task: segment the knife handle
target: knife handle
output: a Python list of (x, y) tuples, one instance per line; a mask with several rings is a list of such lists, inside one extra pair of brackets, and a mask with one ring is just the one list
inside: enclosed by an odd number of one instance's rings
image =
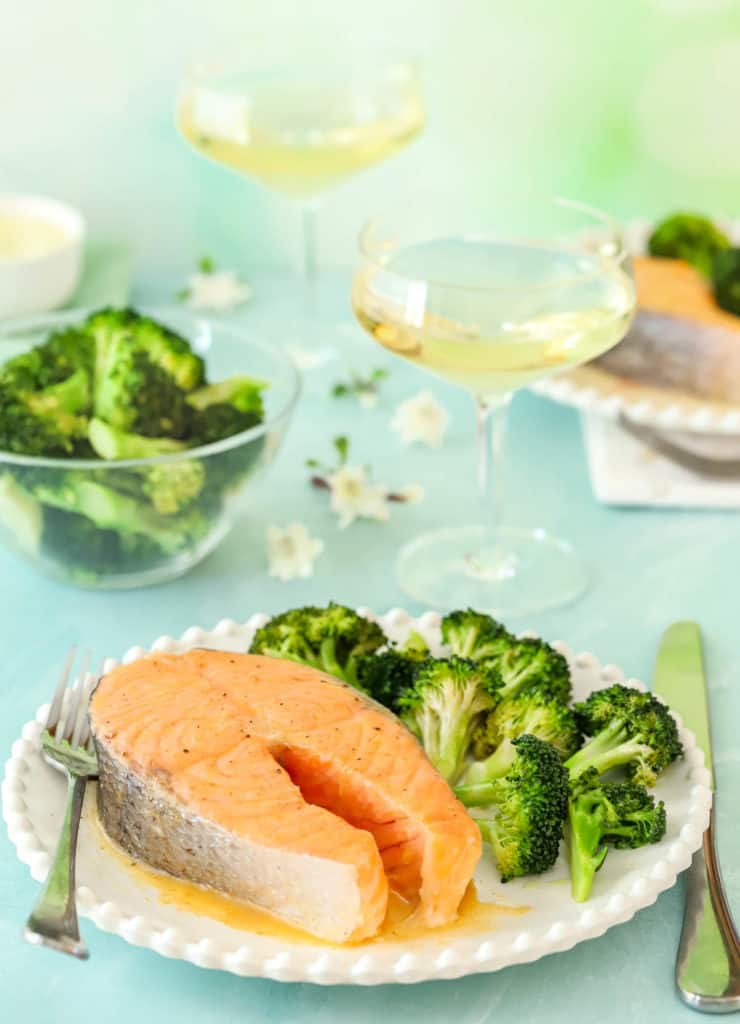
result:
[(704, 834), (702, 847), (695, 854), (688, 872), (685, 909), (676, 965), (676, 984), (681, 997), (691, 1008), (708, 1013), (734, 1012), (740, 1010), (740, 942), (726, 897), (720, 871), (715, 841), (714, 805), (711, 807), (708, 828)]

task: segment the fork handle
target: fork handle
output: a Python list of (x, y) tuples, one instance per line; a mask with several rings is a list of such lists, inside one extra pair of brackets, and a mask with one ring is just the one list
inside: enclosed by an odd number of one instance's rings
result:
[(25, 936), (29, 942), (50, 947), (82, 959), (87, 959), (89, 955), (87, 948), (79, 933), (75, 895), (75, 873), (77, 840), (87, 778), (69, 774), (66, 811), (54, 858), (43, 889), (26, 925)]

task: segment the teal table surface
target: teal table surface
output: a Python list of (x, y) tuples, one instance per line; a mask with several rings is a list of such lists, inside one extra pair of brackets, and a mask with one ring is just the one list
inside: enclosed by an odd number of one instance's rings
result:
[[(3, 683), (0, 720), (0, 749), (6, 751), (39, 704), (48, 698), (64, 653), (73, 641), (91, 646), (97, 655), (116, 654), (165, 633), (177, 635), (193, 623), (208, 627), (224, 616), (243, 621), (253, 612), (330, 599), (384, 610), (397, 605), (421, 612), (397, 587), (393, 573), (394, 554), (403, 542), (425, 528), (469, 519), (474, 492), (473, 416), (467, 396), (377, 351), (351, 324), (346, 303), (347, 279), (339, 275), (326, 286), (324, 300), (347, 323), (338, 335), (339, 359), (306, 377), (306, 387), (285, 445), (245, 517), (219, 550), (187, 576), (171, 584), (131, 592), (85, 592), (48, 581), (0, 549), (0, 643)], [(245, 979), (162, 958), (81, 922), (93, 956), (86, 964), (25, 945), (20, 929), (38, 889), (4, 835), (0, 840), (0, 1020), (63, 1024), (96, 1014), (111, 1024), (144, 1022), (296, 1022), (316, 1024), (422, 1021), (430, 1024), (538, 1021), (660, 1022), (696, 1019), (673, 995), (673, 965), (682, 912), (683, 882), (629, 922), (567, 952), (493, 974), (405, 987), (328, 988)], [(697, 619), (705, 632), (719, 790), (719, 830), (724, 873), (735, 909), (740, 909), (740, 829), (731, 808), (740, 806), (740, 634), (739, 630), (740, 516), (736, 513), (609, 509), (596, 503), (590, 490), (577, 413), (524, 393), (513, 402), (507, 481), (510, 520), (544, 526), (576, 543), (594, 570), (590, 590), (576, 604), (511, 625), (530, 628), (621, 666), (627, 674), (649, 680), (657, 640), (665, 626), (677, 618)], [(307, 486), (305, 458), (330, 456), (330, 439), (341, 432), (352, 438), (352, 460), (371, 464), (376, 479), (394, 486), (420, 482), (427, 496), (418, 506), (394, 506), (390, 523), (360, 522), (341, 532), (328, 509), (327, 495)], [(266, 575), (265, 529), (300, 519), (327, 544), (312, 579), (281, 583)], [(387, 426), (397, 402), (424, 387), (431, 389), (453, 416), (443, 448), (404, 447)], [(292, 310), (286, 280), (255, 279), (255, 301), (237, 316), (251, 330), (298, 344), (305, 338), (301, 319)], [(328, 386), (348, 370), (382, 365), (392, 368), (376, 409), (364, 410), (352, 399), (330, 399)], [(170, 302), (179, 282), (163, 278), (138, 283), (133, 300)]]

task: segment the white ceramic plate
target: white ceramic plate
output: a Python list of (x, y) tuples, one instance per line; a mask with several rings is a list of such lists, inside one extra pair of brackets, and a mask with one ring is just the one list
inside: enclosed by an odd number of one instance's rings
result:
[[(646, 427), (676, 435), (676, 443), (682, 444), (680, 432), (729, 436), (740, 436), (740, 408), (735, 404), (708, 399), (675, 389), (652, 387), (622, 378), (593, 363), (589, 363), (558, 375), (533, 383), (530, 390), (563, 404), (572, 406), (584, 412), (591, 412), (613, 418), (623, 415)], [(625, 227), (625, 244), (632, 252), (644, 254), (651, 227), (647, 221), (633, 221)], [(740, 244), (740, 221), (722, 224), (734, 244)]]
[[(530, 906), (527, 914), (496, 916), (496, 926), (452, 935), (429, 935), (403, 942), (335, 948), (308, 941), (299, 943), (236, 930), (209, 918), (160, 903), (156, 891), (101, 848), (91, 786), (81, 829), (78, 869), (78, 904), (80, 912), (102, 929), (163, 955), (242, 975), (325, 984), (376, 984), (450, 978), (494, 970), (569, 948), (631, 918), (638, 910), (653, 903), (688, 865), (706, 827), (711, 799), (703, 758), (690, 731), (680, 729), (686, 756), (666, 771), (655, 791), (667, 807), (668, 831), (662, 843), (634, 851), (613, 851), (596, 878), (592, 899), (585, 905), (572, 902), (563, 858), (547, 875), (501, 884), (489, 853), (484, 856), (475, 877), (479, 899), (513, 907)], [(39, 882), (45, 878), (62, 818), (65, 784), (63, 777), (44, 763), (39, 752), (39, 739), (47, 708), (42, 707), (14, 744), (2, 787), (4, 819), (18, 855)], [(243, 625), (225, 619), (211, 631), (191, 627), (181, 638), (159, 637), (151, 650), (179, 652), (198, 645), (244, 652), (255, 629), (268, 618), (259, 614)], [(625, 679), (616, 666), (603, 666), (590, 654), (573, 655), (563, 644), (556, 645), (570, 660), (576, 699), (593, 690)], [(439, 615), (429, 613), (416, 620), (395, 609), (378, 620), (390, 637), (400, 640), (411, 628), (418, 629), (433, 647), (439, 649)], [(129, 663), (147, 652), (135, 646), (121, 660)], [(627, 684), (642, 687), (635, 679)]]

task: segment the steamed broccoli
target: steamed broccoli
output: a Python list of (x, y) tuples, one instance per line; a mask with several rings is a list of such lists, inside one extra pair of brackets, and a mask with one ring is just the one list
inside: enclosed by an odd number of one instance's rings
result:
[(12, 474), (8, 472), (0, 476), (0, 523), (7, 531), (18, 547), (24, 552), (35, 553), (39, 550), (43, 526), (43, 508), (26, 490), (22, 488)]
[(540, 638), (518, 638), (510, 637), (497, 656), (487, 660), (499, 671), (502, 683), (498, 694), (501, 699), (524, 694), (538, 694), (546, 698), (567, 704), (571, 696), (570, 670), (566, 658)]
[[(158, 459), (148, 465), (71, 468), (66, 474), (26, 464), (12, 467), (13, 493), (3, 484), (6, 510), (23, 496), (27, 507), (36, 509), (35, 524), (41, 524), (40, 551), (88, 581), (94, 573), (137, 571), (161, 564), (166, 557), (197, 544), (217, 526), (227, 500), (260, 457), (265, 439), (256, 437), (249, 445), (236, 444), (201, 460), (189, 451), (196, 446), (228, 438), (262, 422), (264, 382), (243, 376), (207, 385), (203, 361), (186, 340), (163, 325), (128, 309), (103, 309), (76, 327), (54, 333), (43, 343), (0, 366), (0, 450), (35, 456), (72, 456), (111, 462)], [(38, 551), (39, 530), (32, 536)]]
[(96, 377), (94, 396), (94, 414), (118, 429), (149, 436), (179, 438), (186, 434), (189, 426), (189, 414), (184, 393), (165, 372), (150, 361), (146, 354), (131, 346), (126, 335), (108, 347), (105, 365)]
[(733, 247), (716, 253), (713, 261), (712, 274), (715, 301), (719, 307), (740, 317), (740, 247)]
[(593, 766), (600, 775), (614, 767), (625, 766), (630, 780), (653, 787), (659, 774), (683, 752), (675, 721), (667, 707), (653, 695), (621, 684), (615, 684), (605, 689), (593, 692), (587, 700), (575, 705), (576, 719), (582, 731), (592, 738), (565, 763), (573, 779)]
[[(146, 497), (161, 515), (173, 515), (199, 495), (205, 485), (205, 470), (201, 460), (185, 457), (178, 460), (170, 460), (144, 467), (123, 469), (110, 476), (109, 482), (115, 482), (121, 490), (133, 495), (140, 494)], [(167, 438), (151, 438), (119, 431), (98, 419), (94, 418), (89, 423), (88, 434), (91, 445), (97, 455), (106, 460), (118, 460), (148, 458), (184, 451), (185, 443)]]
[(189, 342), (171, 329), (148, 317), (128, 311), (132, 318), (131, 327), (132, 342), (140, 351), (145, 352), (149, 360), (158, 367), (181, 389), (186, 392), (191, 392), (205, 383), (205, 365), (203, 359), (193, 351)]
[(425, 654), (412, 648), (390, 647), (359, 658), (357, 665), (357, 678), (361, 687), (377, 701), (395, 712), (399, 709), (398, 702), (401, 695), (413, 685), (416, 675), (425, 662)]
[(43, 507), (43, 525), (41, 539), (41, 551), (44, 556), (68, 567), (73, 579), (82, 584), (94, 583), (98, 576), (113, 573), (124, 574), (144, 571), (158, 567), (167, 561), (168, 557), (157, 543), (148, 536), (138, 533), (122, 533), (117, 530), (100, 527), (83, 515), (47, 505)]
[(474, 757), (481, 760), (491, 755), (505, 739), (512, 740), (525, 733), (537, 736), (552, 744), (564, 759), (576, 752), (580, 743), (580, 734), (573, 711), (561, 701), (552, 699), (537, 692), (502, 699), (486, 717), (474, 734), (472, 748)]
[(416, 671), (412, 687), (403, 691), (397, 699), (396, 704), (402, 720), (420, 740), (429, 758), (442, 776), (449, 781), (455, 781), (461, 772), (474, 730), (482, 717), (493, 706), (499, 681), (494, 672), (471, 660), (454, 656), (449, 659), (429, 659)]
[(571, 693), (570, 673), (566, 659), (543, 640), (532, 638), (517, 638), (508, 632), (503, 625), (488, 615), (468, 609), (451, 612), (443, 618), (441, 624), (442, 638), (454, 655), (484, 662), (501, 674), (500, 698), (536, 691), (546, 697), (568, 703)]
[(91, 446), (99, 457), (106, 460), (123, 460), (148, 458), (181, 452), (186, 449), (186, 442), (164, 437), (150, 437), (128, 432), (116, 428), (95, 416), (88, 423), (88, 436)]
[(443, 617), (441, 623), (442, 641), (449, 646), (452, 655), (476, 660), (498, 657), (502, 649), (513, 638), (502, 625), (490, 616), (468, 609), (454, 611)]
[(666, 830), (666, 816), (663, 802), (657, 804), (644, 786), (634, 783), (612, 784), (601, 783), (596, 768), (589, 768), (571, 783), (566, 832), (573, 898), (580, 903), (589, 898), (595, 874), (605, 859), (609, 844), (619, 848), (635, 848), (660, 841)]
[(541, 873), (549, 869), (557, 860), (568, 804), (568, 775), (556, 750), (543, 740), (526, 734), (513, 741), (505, 741), (506, 757), (501, 759), (498, 776), (481, 786), (455, 788), (456, 795), (467, 805), (489, 805), (493, 812), (492, 816), (477, 820), (484, 838), (491, 843), (503, 882), (524, 875)]
[(183, 513), (175, 519), (162, 516), (135, 499), (96, 480), (88, 474), (71, 471), (65, 474), (57, 474), (46, 483), (39, 483), (33, 490), (33, 496), (43, 504), (83, 516), (102, 529), (115, 531), (123, 535), (140, 535), (147, 538), (166, 554), (174, 554), (207, 532), (208, 522), (196, 510)]
[(268, 386), (267, 382), (247, 377), (236, 376), (213, 384), (206, 385), (188, 395), (187, 402), (193, 408), (191, 432), (197, 443), (206, 443), (224, 438), (248, 429), (261, 421), (264, 413), (262, 391)]
[(91, 379), (94, 359), (94, 346), (91, 338), (85, 331), (77, 328), (68, 328), (54, 333), (45, 342), (6, 361), (0, 369), (0, 381), (16, 390), (25, 391), (42, 390), (52, 385), (61, 383), (80, 369)]
[(94, 414), (118, 429), (148, 436), (178, 438), (184, 437), (189, 429), (191, 411), (185, 400), (187, 392), (203, 381), (203, 361), (191, 351), (188, 342), (159, 324), (130, 310), (103, 310), (89, 317), (85, 327), (95, 341)]
[(430, 653), (428, 645), (422, 634), (415, 630), (411, 630), (403, 643), (396, 648), (408, 657), (417, 658), (423, 658), (429, 656)]
[(728, 247), (730, 242), (727, 236), (705, 217), (688, 213), (679, 213), (670, 216), (659, 223), (650, 236), (648, 243), (649, 253), (653, 256), (685, 260), (706, 276), (710, 275), (715, 255)]
[(362, 657), (378, 649), (386, 643), (386, 638), (379, 626), (344, 605), (331, 603), (327, 608), (307, 606), (290, 610), (274, 617), (256, 632), (250, 647), (250, 653), (292, 660), (320, 670), (361, 689), (357, 674), (358, 664)]
[(88, 376), (81, 368), (66, 379), (40, 390), (27, 391), (16, 388), (14, 381), (0, 378), (0, 449), (27, 455), (53, 456), (78, 454), (81, 445), (86, 439), (87, 425), (86, 412), (89, 400)]

